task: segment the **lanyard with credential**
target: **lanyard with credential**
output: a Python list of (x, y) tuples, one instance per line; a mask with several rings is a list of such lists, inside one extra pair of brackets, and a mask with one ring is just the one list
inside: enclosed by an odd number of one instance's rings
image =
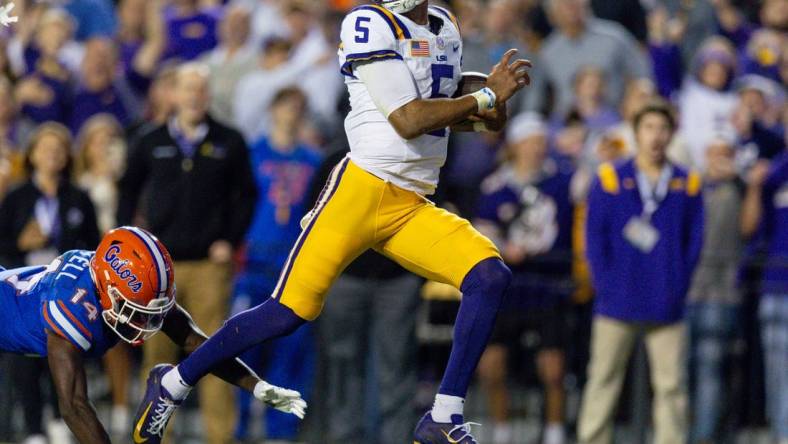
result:
[(645, 174), (639, 171), (636, 176), (638, 188), (643, 205), (643, 212), (641, 217), (648, 222), (656, 210), (667, 195), (670, 181), (672, 174), (672, 167), (666, 164), (662, 169), (656, 186), (652, 187)]
[(34, 214), (42, 234), (50, 238), (56, 238), (59, 234), (60, 229), (58, 221), (59, 206), (59, 202), (57, 198), (53, 198), (42, 196), (36, 202), (34, 208)]
[(197, 149), (197, 146), (201, 140), (197, 139), (193, 140), (189, 140), (185, 135), (178, 130), (175, 132), (174, 137), (176, 143), (184, 158), (192, 159)]
[(203, 124), (198, 127), (194, 139), (188, 139), (173, 120), (169, 125), (170, 133), (179, 149), (181, 152), (183, 158), (182, 163), (182, 169), (187, 172), (192, 170), (194, 163), (194, 157), (198, 147), (205, 139), (209, 129)]

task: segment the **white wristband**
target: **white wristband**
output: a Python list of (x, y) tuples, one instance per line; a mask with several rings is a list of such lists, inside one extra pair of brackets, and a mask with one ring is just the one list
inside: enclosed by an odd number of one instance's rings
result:
[(496, 95), (489, 87), (485, 87), (480, 90), (471, 94), (477, 101), (479, 111), (487, 109), (492, 109), (495, 107), (496, 99)]

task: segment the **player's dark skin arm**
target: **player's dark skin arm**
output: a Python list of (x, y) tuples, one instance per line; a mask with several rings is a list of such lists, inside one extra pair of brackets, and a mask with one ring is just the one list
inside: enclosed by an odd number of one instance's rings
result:
[(80, 444), (107, 444), (111, 442), (109, 436), (99, 420), (95, 410), (88, 398), (83, 352), (66, 340), (51, 332), (47, 332), (47, 341), (48, 362), (55, 387), (57, 392), (59, 408), (63, 419)]
[[(196, 326), (189, 313), (177, 304), (165, 318), (161, 331), (165, 333), (175, 344), (181, 347), (189, 355), (209, 338)], [(254, 372), (236, 359), (231, 359), (223, 362), (214, 368), (212, 374), (231, 384), (235, 385), (252, 392), (255, 386), (260, 380)]]
[[(450, 98), (440, 99), (416, 99), (402, 106), (391, 113), (388, 119), (395, 130), (403, 139), (411, 139), (435, 130), (448, 127), (463, 121), (478, 113), (478, 104), (475, 98), (469, 94), (455, 99)], [(496, 94), (496, 103), (504, 103), (523, 87), (531, 81), (525, 68), (532, 66), (530, 61), (522, 59), (509, 63), (517, 50), (511, 49), (504, 54), (499, 63), (494, 66), (487, 79), (487, 86)], [(501, 118), (492, 110), (481, 114), (489, 116), (491, 120), (497, 120)]]
[(476, 122), (481, 122), (485, 123), (486, 129), (491, 132), (497, 132), (503, 129), (508, 119), (506, 103), (504, 101), (503, 103), (497, 104), (493, 110), (485, 111), (472, 115), (466, 120), (451, 126), (451, 131), (468, 132), (473, 132), (477, 131), (473, 124)]

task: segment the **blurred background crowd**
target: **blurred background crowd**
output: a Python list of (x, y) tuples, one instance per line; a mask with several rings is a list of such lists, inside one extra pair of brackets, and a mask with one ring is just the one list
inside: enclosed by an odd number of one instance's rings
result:
[[(504, 133), (454, 133), (435, 202), (464, 216), (495, 241), (514, 273), (514, 283), (478, 372), (465, 414), (484, 423), (479, 439), (494, 444), (575, 442), (577, 426), (589, 442), (645, 442), (652, 434), (665, 443), (729, 443), (788, 442), (788, 182), (786, 143), (788, 64), (788, 0), (455, 0), (445, 3), (458, 15), (464, 40), (464, 70), (486, 72), (512, 46), (533, 61), (532, 84), (512, 100), (510, 123)], [(174, 258), (179, 301), (209, 334), (229, 316), (263, 301), (269, 295), (300, 229), (299, 222), (315, 201), (330, 169), (348, 150), (342, 122), (350, 104), (335, 57), (342, 14), (362, 1), (342, 0), (16, 0), (18, 23), (0, 34), (0, 263), (7, 268), (46, 263), (69, 248), (94, 249), (102, 233), (123, 223), (145, 226), (162, 240)], [(264, 408), (220, 381), (206, 379), (173, 424), (170, 442), (221, 444), (233, 442), (406, 443), (418, 414), (429, 405), (446, 360), (459, 295), (438, 283), (425, 282), (371, 251), (352, 263), (332, 289), (322, 318), (291, 336), (247, 352), (243, 358), (270, 382), (300, 390), (311, 404), (305, 422)], [(603, 162), (624, 160), (637, 151), (633, 124), (639, 110), (659, 97), (672, 105), (679, 126), (667, 149), (672, 162), (700, 173), (706, 220), (686, 220), (678, 226), (704, 239), (700, 259), (679, 300), (660, 298), (647, 276), (622, 270), (615, 278), (633, 306), (655, 291), (658, 305), (672, 314), (645, 320), (611, 301), (594, 311), (594, 251), (605, 250), (585, 209), (595, 204), (593, 180)], [(69, 443), (42, 358), (0, 354), (0, 442)], [(121, 344), (89, 369), (91, 396), (118, 443), (127, 441), (141, 378), (153, 364), (179, 358), (167, 337), (156, 337), (137, 350)], [(683, 278), (661, 268), (667, 286)]]

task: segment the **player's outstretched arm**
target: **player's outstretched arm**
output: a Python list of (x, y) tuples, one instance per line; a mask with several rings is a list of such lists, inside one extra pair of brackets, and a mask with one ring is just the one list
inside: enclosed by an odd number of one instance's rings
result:
[[(229, 383), (245, 389), (254, 394), (255, 398), (285, 413), (291, 413), (302, 419), (305, 415), (306, 403), (301, 397), (299, 392), (278, 387), (261, 380), (254, 372), (239, 359), (235, 358), (222, 362), (212, 370), (212, 374)], [(185, 310), (177, 304), (167, 316), (162, 326), (162, 331), (167, 335), (189, 355), (208, 339)]]
[(48, 362), (58, 397), (59, 409), (64, 420), (80, 444), (107, 444), (111, 442), (109, 436), (100, 422), (95, 411), (88, 398), (87, 387), (82, 351), (72, 344), (54, 333), (48, 332), (47, 344)]
[[(496, 104), (501, 104), (507, 101), (518, 91), (530, 82), (526, 68), (531, 66), (530, 60), (520, 59), (510, 63), (511, 59), (516, 53), (516, 49), (510, 49), (502, 57), (498, 64), (494, 66), (487, 79), (487, 87), (481, 91), (454, 99), (415, 99), (396, 109), (388, 115), (388, 120), (400, 136), (406, 139), (411, 139), (435, 130), (448, 127), (463, 121), (476, 114), (492, 116), (495, 112)], [(496, 119), (487, 117), (490, 121)]]

